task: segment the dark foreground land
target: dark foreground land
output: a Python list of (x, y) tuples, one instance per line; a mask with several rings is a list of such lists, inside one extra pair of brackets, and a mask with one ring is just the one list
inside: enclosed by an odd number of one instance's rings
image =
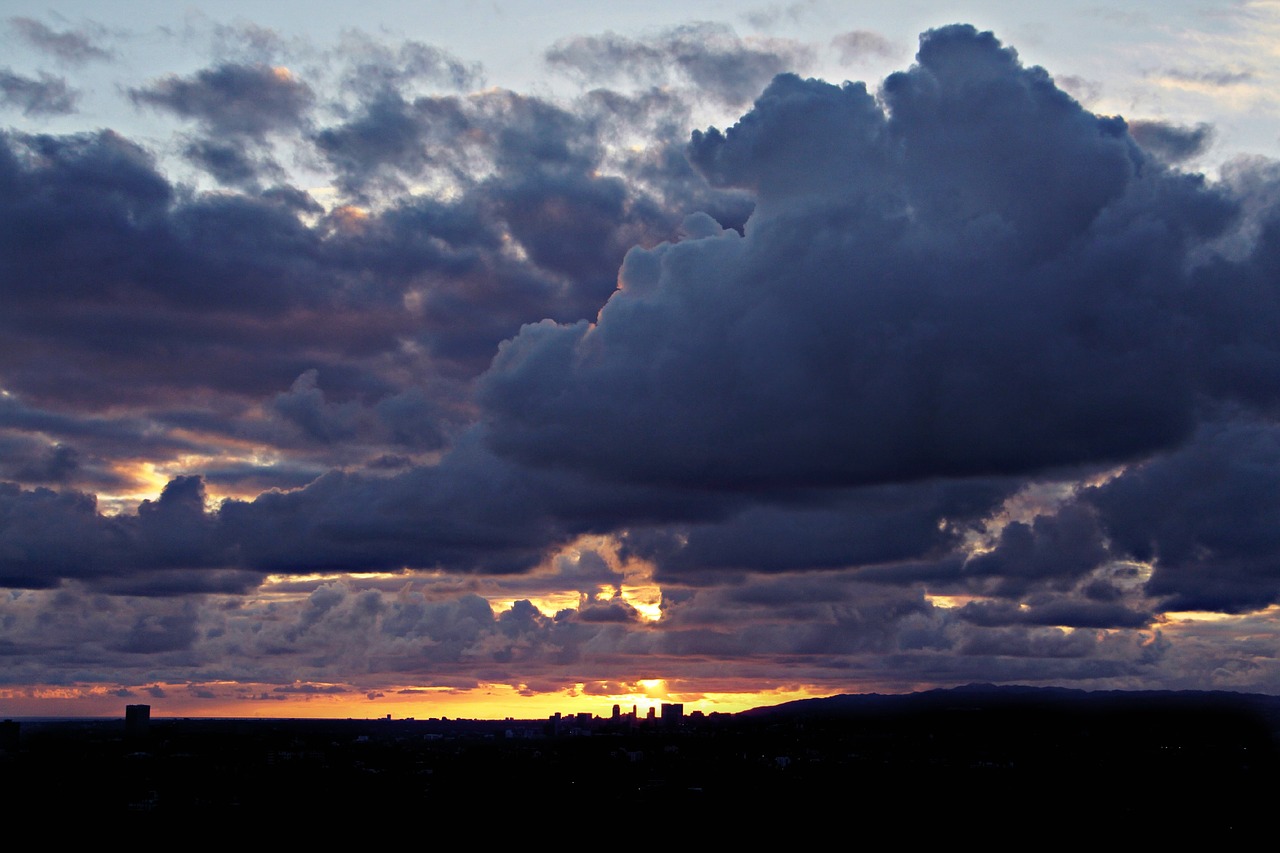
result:
[(903, 696), (847, 696), (670, 723), (605, 719), (549, 721), (152, 719), (145, 734), (126, 736), (124, 721), (21, 721), (17, 739), (0, 752), (4, 808), (11, 826), (53, 814), (126, 826), (250, 826), (265, 822), (379, 818), (447, 823), (483, 816), (500, 822), (554, 818), (578, 825), (645, 818), (695, 822), (705, 836), (722, 827), (740, 836), (757, 831), (808, 833), (836, 825), (855, 835), (876, 829), (918, 839), (953, 834), (978, 840), (997, 832), (1032, 843), (1104, 833), (1110, 840), (1237, 836), (1274, 828), (1280, 798), (1280, 699), (1217, 693), (1113, 693), (973, 687)]

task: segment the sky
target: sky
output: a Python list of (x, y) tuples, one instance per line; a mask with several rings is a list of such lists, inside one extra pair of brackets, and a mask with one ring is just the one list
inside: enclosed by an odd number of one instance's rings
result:
[(887, 3), (689, 4), (390, 3), (118, 3), (2, 1), (0, 29), (0, 716), (104, 716), (141, 701), (157, 716), (536, 717), (674, 702), (709, 713), (842, 693), (897, 693), (975, 683), (1280, 692), (1280, 107), (1280, 2), (1076, 3)]

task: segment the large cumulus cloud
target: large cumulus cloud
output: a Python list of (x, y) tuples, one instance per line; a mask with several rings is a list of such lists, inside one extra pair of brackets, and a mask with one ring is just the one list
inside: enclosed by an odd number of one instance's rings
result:
[(885, 81), (882, 106), (864, 87), (778, 76), (737, 126), (695, 134), (688, 153), (712, 183), (751, 189), (759, 200), (743, 236), (703, 220), (685, 241), (630, 252), (619, 276), (619, 288), (593, 323), (531, 325), (502, 347), (480, 389), (494, 448), (530, 464), (566, 466), (616, 480), (728, 489), (861, 485), (942, 476), (1028, 473), (1135, 459), (1185, 439), (1195, 420), (1198, 387), (1183, 328), (1195, 322), (1183, 302), (1191, 249), (1230, 226), (1236, 206), (1199, 177), (1169, 171), (1131, 140), (1123, 120), (1093, 116), (1056, 88), (1043, 69), (1023, 67), (993, 36), (958, 26), (925, 34), (916, 66)]

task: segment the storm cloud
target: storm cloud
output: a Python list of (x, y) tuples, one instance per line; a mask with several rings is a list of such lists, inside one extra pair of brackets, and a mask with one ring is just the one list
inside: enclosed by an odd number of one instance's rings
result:
[[(1211, 683), (1280, 686), (1268, 609), (1279, 603), (1280, 385), (1280, 166), (1261, 157), (1224, 164), (1215, 179), (1186, 169), (1218, 145), (1215, 127), (1094, 114), (991, 33), (958, 24), (925, 32), (913, 64), (873, 85), (800, 76), (817, 51), (798, 42), (740, 37), (722, 25), (688, 25), (637, 36), (609, 33), (561, 39), (542, 58), (584, 86), (568, 97), (487, 87), (482, 66), (426, 43), (348, 32), (341, 51), (308, 55), (267, 30), (219, 30), (231, 48), (201, 67), (122, 88), (129, 105), (175, 125), (166, 147), (112, 128), (68, 134), (0, 131), (0, 646), (15, 662), (6, 681), (92, 678), (207, 699), (238, 680), (260, 695), (392, 695), (409, 686), (596, 692), (658, 672), (701, 692), (761, 683), (904, 688), (969, 680), (1078, 682), (1089, 686), (1182, 685), (1192, 670)], [(67, 115), (76, 94), (63, 79), (17, 73), (0, 92), (15, 114)], [(1248, 679), (1224, 664), (1223, 643), (1180, 619), (1188, 610), (1247, 620), (1258, 652)], [(15, 22), (23, 37), (70, 63), (106, 58), (71, 33)], [(893, 42), (867, 29), (827, 39), (851, 64), (893, 56)], [(738, 119), (695, 130), (688, 123), (709, 103)], [(196, 185), (172, 176), (195, 165)]]
[(1092, 116), (988, 35), (959, 27), (925, 35), (918, 65), (885, 81), (883, 109), (863, 86), (779, 76), (737, 126), (694, 133), (688, 155), (712, 183), (750, 189), (758, 199), (744, 236), (703, 221), (692, 239), (628, 253), (618, 287), (594, 323), (531, 325), (502, 347), (479, 389), (496, 450), (532, 464), (557, 464), (616, 479), (703, 488), (760, 489), (863, 485), (942, 476), (1029, 474), (1060, 466), (1122, 462), (1185, 440), (1194, 423), (1197, 392), (1191, 356), (1179, 342), (1178, 329), (1192, 321), (1182, 301), (1190, 249), (1228, 228), (1236, 207), (1199, 177), (1169, 172), (1133, 143), (1122, 120)]

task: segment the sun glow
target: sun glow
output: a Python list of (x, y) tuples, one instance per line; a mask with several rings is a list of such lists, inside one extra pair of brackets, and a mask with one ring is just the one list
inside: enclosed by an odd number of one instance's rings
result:
[(156, 499), (169, 482), (169, 478), (154, 463), (129, 461), (112, 466), (112, 470), (121, 480), (133, 484), (133, 488), (116, 492), (99, 492), (98, 497), (100, 511), (106, 516), (113, 516), (132, 511), (144, 500)]
[(662, 589), (656, 584), (651, 582), (634, 585), (624, 583), (621, 589), (621, 597), (644, 619), (651, 622), (656, 622), (662, 618)]
[(1238, 621), (1239, 617), (1233, 614), (1208, 611), (1171, 611), (1163, 613), (1163, 621), (1170, 623), (1210, 623)]
[(528, 600), (543, 616), (552, 617), (564, 610), (578, 609), (581, 598), (577, 592), (560, 592), (542, 595), (513, 597), (508, 595), (500, 596), (485, 596), (493, 610), (498, 613), (510, 611), (519, 600)]
[(924, 597), (932, 606), (943, 609), (954, 609), (979, 600), (986, 600), (986, 597), (977, 595), (961, 594), (947, 595), (926, 593)]

